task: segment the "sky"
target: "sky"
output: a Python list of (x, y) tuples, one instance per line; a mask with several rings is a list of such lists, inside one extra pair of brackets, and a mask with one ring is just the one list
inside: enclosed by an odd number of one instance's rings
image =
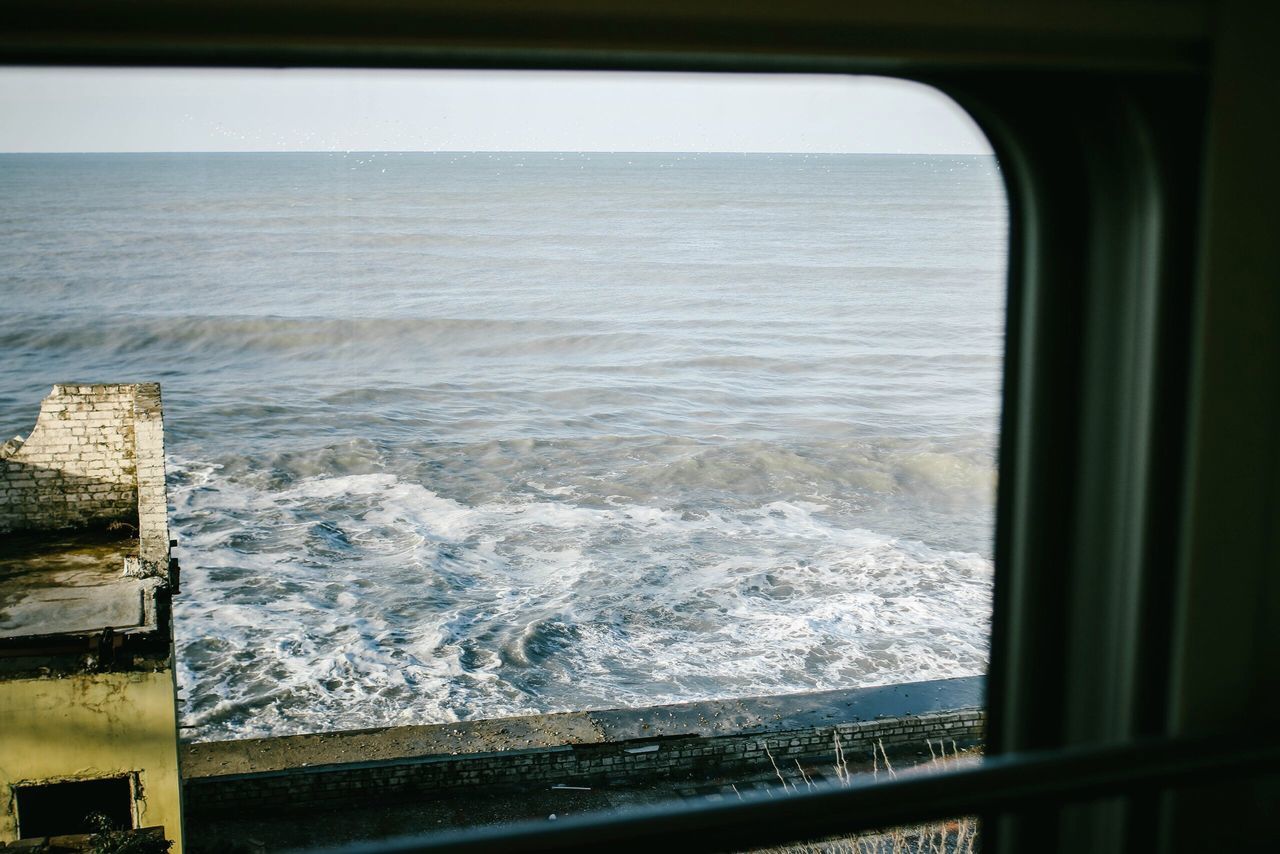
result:
[(746, 152), (988, 154), (992, 151), (973, 121), (947, 97), (923, 84), (878, 77), (613, 72), (328, 70), (306, 69), (84, 69), (0, 68), (0, 152), (259, 151), (742, 151)]

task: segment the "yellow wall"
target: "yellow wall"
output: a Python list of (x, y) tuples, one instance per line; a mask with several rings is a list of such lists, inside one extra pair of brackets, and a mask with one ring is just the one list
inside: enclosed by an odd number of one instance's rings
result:
[(107, 673), (43, 679), (24, 679), (0, 682), (0, 841), (13, 841), (18, 835), (12, 785), (46, 780), (121, 776), (137, 772), (143, 795), (136, 803), (138, 826), (164, 825), (167, 838), (174, 840), (173, 854), (181, 853), (181, 808), (176, 731), (175, 688), (171, 670), (151, 673)]

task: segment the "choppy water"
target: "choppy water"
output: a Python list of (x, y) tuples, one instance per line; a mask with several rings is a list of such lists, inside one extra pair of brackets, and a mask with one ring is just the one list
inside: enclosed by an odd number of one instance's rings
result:
[(563, 154), (0, 155), (0, 265), (6, 309), (0, 317), (0, 430), (25, 433), (52, 382), (161, 380), (165, 394), (173, 525), (185, 574), (176, 620), (184, 721), (197, 738), (220, 738), (874, 684), (981, 672), (985, 667), (990, 604), (990, 553), (1006, 234), (1005, 199), (994, 160), (986, 157)]

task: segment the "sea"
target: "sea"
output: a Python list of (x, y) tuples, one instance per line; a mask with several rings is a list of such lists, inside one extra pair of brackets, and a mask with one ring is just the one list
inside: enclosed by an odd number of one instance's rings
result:
[(983, 673), (989, 652), (993, 519), (1006, 281), (1007, 203), (997, 161), (983, 156), (630, 153), (324, 153), (0, 155), (0, 431), (27, 434), (52, 383), (160, 381), (164, 397), (171, 528), (183, 570), (175, 617), (181, 720), (187, 739), (212, 740), (864, 686)]

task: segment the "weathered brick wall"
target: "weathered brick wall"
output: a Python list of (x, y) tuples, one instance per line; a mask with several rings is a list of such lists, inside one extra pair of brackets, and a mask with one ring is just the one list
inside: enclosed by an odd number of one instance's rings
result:
[(164, 573), (168, 560), (168, 536), (164, 470), (163, 424), (158, 383), (139, 384), (56, 385), (42, 403), (34, 429), (25, 440), (14, 438), (0, 448), (0, 531), (53, 530), (121, 522), (136, 528), (144, 573)]
[(136, 525), (137, 493), (133, 415), (134, 395), (132, 386), (110, 385), (78, 386), (57, 384), (42, 403), (36, 425), (26, 440), (0, 463), (0, 480), (4, 500), (0, 507), (0, 527), (7, 530), (68, 528), (118, 520)]
[(146, 574), (164, 574), (168, 572), (169, 544), (163, 417), (159, 383), (145, 383), (134, 386), (133, 421), (140, 561)]
[(626, 786), (666, 779), (748, 776), (771, 771), (769, 755), (790, 775), (796, 763), (834, 766), (836, 740), (850, 762), (869, 759), (873, 746), (882, 743), (888, 753), (927, 750), (926, 739), (967, 747), (983, 741), (985, 713), (981, 708), (794, 729), (706, 736), (678, 736), (462, 755), (439, 755), (186, 779), (184, 786), (185, 810), (202, 815), (248, 814), (378, 803), (474, 788), (498, 789), (557, 784)]

